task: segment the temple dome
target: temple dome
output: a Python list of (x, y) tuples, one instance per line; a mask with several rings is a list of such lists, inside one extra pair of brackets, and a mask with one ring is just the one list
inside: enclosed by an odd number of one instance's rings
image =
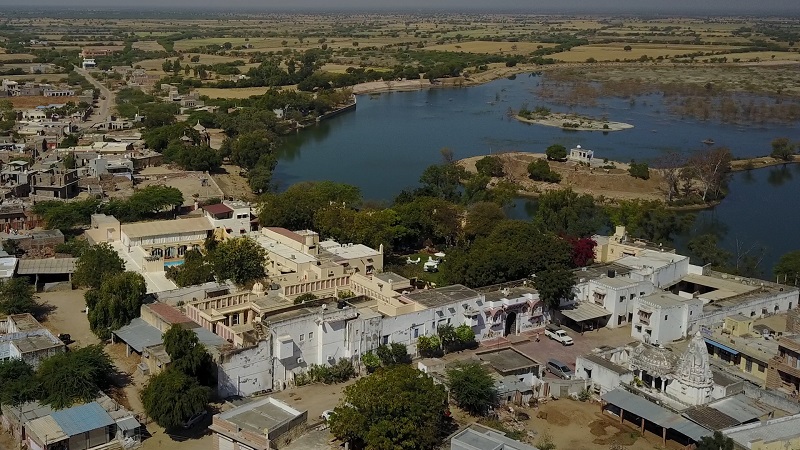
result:
[(652, 346), (648, 344), (643, 343), (632, 350), (629, 361), (632, 370), (642, 370), (651, 376), (665, 378), (674, 372), (678, 359), (671, 351), (665, 348)]
[(265, 294), (265, 290), (264, 285), (260, 282), (256, 282), (253, 286), (251, 292), (255, 295), (260, 296)]

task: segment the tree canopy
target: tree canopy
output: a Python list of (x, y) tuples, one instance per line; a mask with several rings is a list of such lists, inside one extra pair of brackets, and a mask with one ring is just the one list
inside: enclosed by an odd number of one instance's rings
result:
[(800, 277), (800, 251), (792, 251), (781, 256), (774, 268), (774, 272), (779, 282), (782, 282), (786, 284), (797, 285)]
[(40, 388), (33, 369), (30, 365), (20, 359), (12, 358), (0, 361), (0, 405), (9, 405), (16, 406), (29, 401), (35, 400), (40, 395)]
[(255, 241), (246, 237), (241, 237), (227, 240), (218, 244), (210, 254), (215, 275), (219, 281), (230, 280), (239, 285), (244, 285), (262, 278), (266, 276), (265, 266), (267, 257), (266, 250)]
[(13, 314), (34, 313), (39, 306), (34, 297), (35, 288), (29, 282), (27, 278), (12, 278), (0, 283), (0, 314)]
[(193, 330), (185, 328), (177, 324), (173, 324), (166, 332), (163, 337), (165, 349), (171, 360), (170, 367), (197, 379), (203, 386), (213, 386), (216, 378), (215, 376), (212, 358), (205, 348), (200, 342), (196, 334)]
[(791, 161), (794, 157), (796, 146), (789, 138), (783, 137), (774, 139), (771, 143), (772, 149), (770, 156), (774, 158), (779, 159), (786, 161)]
[(100, 287), (104, 278), (111, 275), (122, 273), (125, 269), (124, 262), (112, 247), (107, 243), (101, 243), (92, 246), (85, 250), (76, 263), (76, 269), (73, 275), (73, 283), (78, 286), (84, 286), (96, 289)]
[(478, 173), (484, 175), (491, 177), (501, 177), (504, 175), (503, 166), (502, 162), (499, 157), (495, 156), (487, 156), (475, 162), (475, 166)]
[(361, 202), (361, 195), (359, 189), (354, 186), (327, 181), (320, 182), (306, 182), (294, 184), (281, 194), (266, 194), (261, 198), (259, 219), (261, 223), (293, 230), (313, 228), (315, 212), (334, 203), (349, 207), (357, 207)]
[(207, 257), (200, 250), (189, 250), (185, 253), (183, 264), (176, 266), (168, 267), (166, 271), (166, 277), (174, 281), (177, 286), (182, 287), (200, 284), (213, 281), (214, 277), (213, 267)]
[(560, 144), (554, 144), (549, 146), (546, 150), (546, 155), (548, 160), (555, 160), (559, 161), (567, 159), (567, 151), (566, 147)]
[(210, 397), (211, 392), (210, 388), (201, 385), (198, 380), (176, 369), (168, 368), (168, 369), (151, 378), (142, 391), (141, 398), (144, 409), (148, 416), (161, 426), (167, 429), (173, 429), (178, 427), (193, 415), (205, 409)]
[(734, 450), (734, 441), (730, 438), (725, 436), (719, 431), (715, 431), (711, 437), (707, 436), (704, 437), (697, 443), (696, 450)]
[(145, 279), (141, 274), (134, 272), (123, 272), (104, 277), (99, 288), (86, 291), (85, 298), (88, 310), (88, 320), (93, 333), (102, 339), (110, 338), (111, 331), (116, 330), (130, 323), (132, 319), (140, 316), (140, 309), (147, 291)]
[(561, 181), (561, 177), (558, 173), (551, 170), (547, 160), (541, 159), (537, 159), (529, 163), (527, 170), (530, 178), (536, 181), (542, 181), (552, 183), (558, 183)]
[(498, 401), (498, 392), (495, 386), (495, 381), (489, 372), (480, 364), (476, 362), (462, 362), (446, 370), (448, 385), (451, 397), (460, 408), (473, 415), (485, 415)]
[(447, 398), (444, 387), (434, 383), (432, 378), (420, 371), (408, 365), (398, 365), (381, 369), (345, 388), (345, 394), (341, 404), (335, 408), (330, 421), (330, 429), (336, 438), (346, 442), (350, 442), (357, 448), (366, 448), (378, 450), (415, 449), (428, 449), (437, 447), (447, 432), (445, 418)]
[(43, 401), (57, 409), (66, 408), (77, 402), (89, 402), (95, 399), (99, 391), (105, 389), (111, 385), (112, 375), (115, 370), (110, 358), (100, 345), (92, 345), (52, 356), (42, 361), (37, 372), (41, 385), (42, 390), (41, 397)]
[(540, 271), (535, 274), (534, 284), (539, 294), (542, 301), (551, 309), (558, 309), (562, 299), (566, 300), (570, 300), (574, 297), (573, 290), (575, 283), (575, 277), (573, 272), (564, 266), (553, 266)]
[(555, 190), (545, 193), (539, 197), (534, 221), (543, 230), (559, 234), (577, 237), (586, 237), (596, 233), (605, 222), (605, 215), (602, 209), (596, 205), (594, 198), (590, 195), (576, 193), (570, 189), (565, 190)]

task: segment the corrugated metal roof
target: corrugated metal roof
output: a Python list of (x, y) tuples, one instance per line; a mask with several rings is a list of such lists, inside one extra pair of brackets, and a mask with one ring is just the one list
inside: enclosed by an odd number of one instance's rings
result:
[(651, 402), (644, 398), (620, 389), (616, 389), (600, 396), (603, 400), (637, 416), (663, 427), (671, 429), (695, 441), (700, 441), (702, 437), (712, 435), (711, 431), (697, 424), (662, 407)]
[(565, 316), (577, 322), (596, 319), (601, 317), (605, 317), (613, 314), (602, 307), (589, 302), (579, 302), (574, 305), (573, 309), (564, 309), (560, 312)]
[(69, 437), (51, 415), (41, 417), (30, 422), (26, 426), (28, 432), (34, 435), (44, 444), (52, 444), (66, 439)]
[(17, 266), (17, 274), (22, 275), (47, 274), (57, 274), (74, 273), (77, 258), (52, 258), (48, 259), (20, 259)]
[(113, 334), (130, 346), (138, 353), (142, 352), (144, 348), (163, 343), (162, 333), (156, 328), (150, 325), (140, 318), (134, 318), (131, 323), (113, 332)]
[(116, 422), (119, 428), (124, 431), (134, 430), (140, 427), (141, 425), (136, 419), (135, 417), (131, 416), (120, 420)]
[(108, 426), (114, 424), (114, 420), (110, 416), (98, 403), (94, 402), (87, 404), (54, 412), (51, 416), (67, 436), (73, 436)]

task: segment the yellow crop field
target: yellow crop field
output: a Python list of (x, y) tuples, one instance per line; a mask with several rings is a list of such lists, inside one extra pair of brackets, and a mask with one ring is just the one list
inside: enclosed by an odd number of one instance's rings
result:
[[(654, 58), (661, 56), (667, 58), (697, 52), (706, 52), (730, 50), (730, 46), (695, 45), (663, 44), (637, 44), (615, 43), (617, 44), (587, 45), (572, 48), (570, 51), (558, 53), (548, 56), (557, 60), (565, 62), (584, 62), (589, 58), (593, 58), (599, 61), (609, 61), (631, 59), (638, 59), (644, 55)], [(632, 46), (630, 51), (623, 50), (626, 45)]]
[[(253, 87), (249, 88), (232, 88), (228, 89), (210, 88), (199, 88), (196, 90), (200, 95), (204, 95), (213, 98), (220, 98), (241, 99), (248, 98), (255, 95), (262, 95), (270, 89), (269, 87)], [(297, 86), (282, 86), (280, 90), (295, 90)]]
[(137, 41), (132, 44), (132, 48), (141, 50), (146, 51), (164, 51), (165, 49), (158, 42), (154, 41)]

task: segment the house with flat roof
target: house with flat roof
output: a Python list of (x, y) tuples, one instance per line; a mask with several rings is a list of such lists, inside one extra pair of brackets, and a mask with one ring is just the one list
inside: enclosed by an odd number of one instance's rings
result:
[(258, 450), (269, 450), (275, 447), (277, 441), (305, 423), (307, 419), (307, 411), (299, 411), (272, 397), (267, 397), (243, 405), (213, 416), (212, 423), (209, 428), (213, 433), (214, 448), (221, 450), (249, 449)]
[(766, 381), (766, 387), (781, 390), (789, 393), (796, 398), (800, 393), (800, 335), (791, 335), (789, 336), (783, 336), (778, 339), (778, 354), (772, 358), (769, 362)]
[(751, 450), (773, 450), (795, 448), (800, 447), (800, 414), (787, 416), (736, 426), (722, 430), (723, 435), (732, 439), (735, 443), (743, 448)]
[[(613, 328), (628, 325), (633, 321), (634, 301), (652, 293), (656, 289), (649, 281), (631, 279), (629, 270), (620, 272), (614, 267), (607, 267), (606, 271), (598, 275), (580, 269), (574, 271), (578, 282), (575, 287), (576, 294), (575, 299), (576, 309), (590, 309), (580, 304), (585, 302), (604, 309), (588, 320), (596, 319), (595, 325)], [(568, 318), (574, 320), (583, 318), (565, 310), (564, 315)]]
[(26, 435), (25, 441), (28, 448), (45, 450), (76, 449), (88, 449), (109, 443), (116, 438), (116, 423), (106, 410), (96, 402), (86, 404), (53, 412), (50, 414), (31, 421), (25, 425)]
[(450, 445), (450, 450), (537, 450), (537, 448), (513, 439), (508, 438), (505, 434), (489, 427), (475, 423), (464, 429), (457, 432), (449, 437)]
[(657, 291), (640, 298), (634, 298), (631, 336), (640, 341), (656, 345), (669, 343), (675, 340), (686, 337), (689, 333), (689, 324), (692, 317), (699, 317), (702, 312), (702, 301), (694, 298), (685, 298), (665, 291)]
[(20, 359), (36, 368), (42, 360), (59, 353), (66, 352), (66, 345), (29, 314), (19, 314), (8, 316), (0, 320), (0, 361), (11, 359)]
[(227, 238), (245, 236), (258, 229), (257, 219), (253, 216), (250, 204), (246, 202), (225, 200), (220, 203), (209, 205), (205, 205), (201, 207), (206, 218), (222, 238)]
[(31, 186), (31, 195), (56, 199), (70, 199), (78, 195), (78, 178), (77, 171), (73, 169), (54, 169), (36, 171), (30, 182)]
[(630, 368), (616, 363), (601, 354), (592, 353), (576, 357), (575, 368), (575, 377), (589, 381), (589, 386), (595, 393), (602, 394), (613, 390), (619, 388), (621, 384), (631, 384), (634, 380), (634, 375)]

